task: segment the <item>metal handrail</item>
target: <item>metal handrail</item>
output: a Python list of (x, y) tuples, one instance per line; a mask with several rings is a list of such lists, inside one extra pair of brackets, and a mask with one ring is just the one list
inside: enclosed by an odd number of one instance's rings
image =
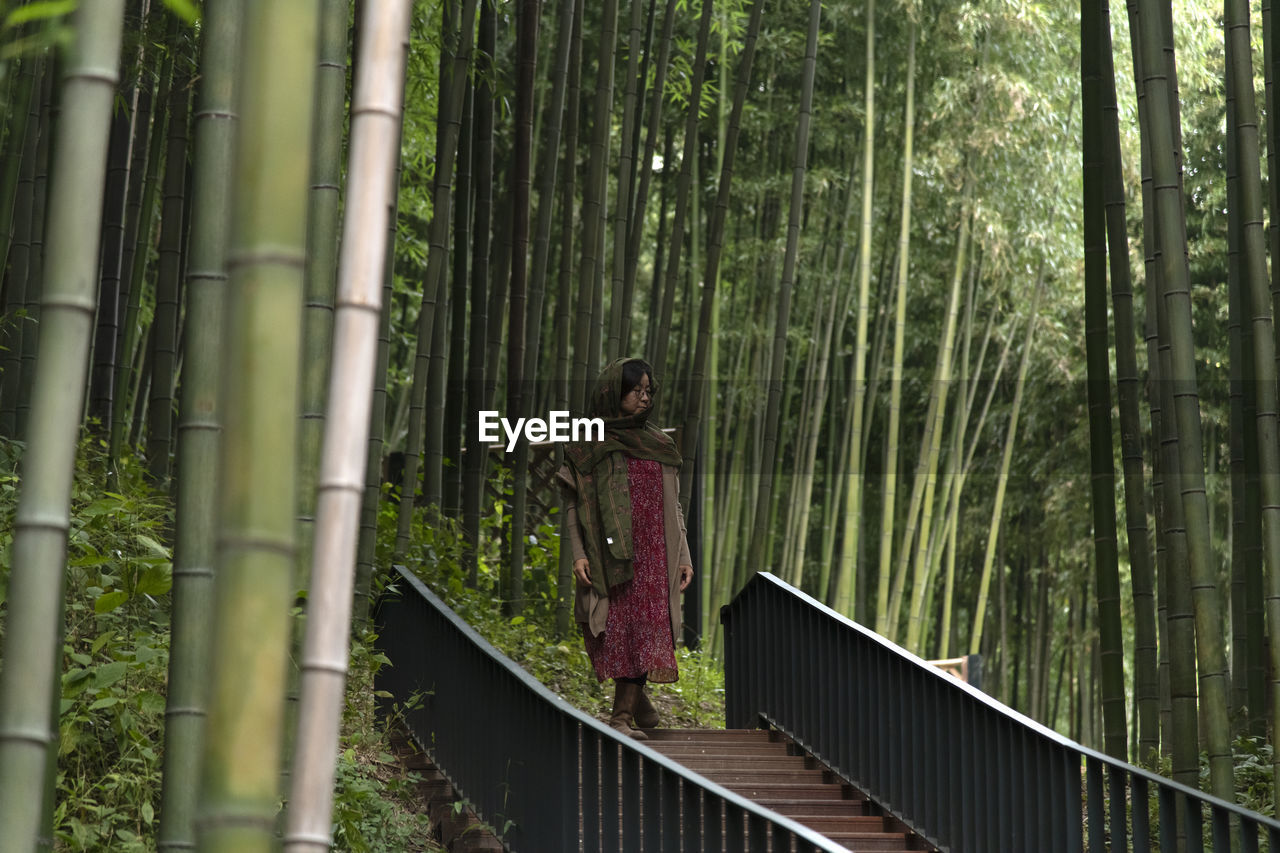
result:
[(1212, 850), (1255, 852), (1264, 833), (1273, 851), (1280, 850), (1280, 822), (1080, 745), (1013, 710), (852, 621), (768, 573), (758, 573), (720, 614), (725, 631), (726, 721), (732, 728), (768, 724), (781, 730), (932, 843), (951, 853), (1126, 851), (1203, 851), (1206, 810)]
[(752, 851), (845, 851), (843, 847), (792, 820), (764, 808), (708, 780), (637, 741), (624, 736), (566, 703), (485, 640), (404, 567), (396, 566), (397, 577), (380, 598), (376, 615), (378, 646), (392, 664), (379, 669), (374, 688), (391, 696), (379, 699), (379, 712), (399, 719), (482, 820), (494, 828), (510, 851)]

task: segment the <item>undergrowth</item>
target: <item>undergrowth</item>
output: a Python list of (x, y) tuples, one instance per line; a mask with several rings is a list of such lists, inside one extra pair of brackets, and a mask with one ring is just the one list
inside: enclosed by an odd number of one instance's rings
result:
[[(109, 468), (100, 442), (85, 438), (79, 450), (73, 490), (68, 554), (54, 826), (55, 849), (70, 851), (155, 851), (160, 815), (172, 572), (169, 538), (174, 519), (170, 499), (150, 487), (136, 459), (126, 457), (114, 472), (117, 491), (103, 491)], [(440, 850), (431, 841), (431, 825), (414, 790), (415, 776), (406, 773), (391, 754), (386, 730), (374, 715), (373, 677), (386, 659), (370, 650), (376, 638), (368, 633), (353, 644), (333, 810), (334, 850), (355, 852)], [(4, 629), (18, 479), (16, 469), (21, 446), (0, 439), (0, 636)]]

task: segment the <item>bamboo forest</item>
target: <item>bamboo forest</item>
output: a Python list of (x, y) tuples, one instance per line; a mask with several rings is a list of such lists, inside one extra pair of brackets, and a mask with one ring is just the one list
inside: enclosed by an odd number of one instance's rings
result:
[(402, 566), (547, 687), (597, 719), (610, 713), (576, 626), (568, 520), (555, 475), (601, 370), (624, 355), (652, 365), (652, 419), (680, 449), (679, 493), (695, 574), (683, 598), (682, 679), (653, 692), (672, 725), (725, 727), (725, 605), (762, 571), (925, 661), (981, 661), (981, 692), (1067, 739), (1270, 817), (1280, 800), (1280, 454), (1275, 313), (1280, 310), (1279, 14), (1264, 0), (528, 0), (0, 0), (0, 850), (444, 850), (390, 741), (399, 704), (374, 679), (387, 666), (373, 616)]

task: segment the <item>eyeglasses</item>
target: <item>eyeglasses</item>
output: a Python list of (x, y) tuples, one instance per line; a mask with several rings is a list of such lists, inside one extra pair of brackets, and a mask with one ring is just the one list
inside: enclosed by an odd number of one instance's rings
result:
[(627, 396), (635, 395), (638, 398), (649, 397), (651, 400), (656, 393), (656, 387), (636, 385), (629, 391)]

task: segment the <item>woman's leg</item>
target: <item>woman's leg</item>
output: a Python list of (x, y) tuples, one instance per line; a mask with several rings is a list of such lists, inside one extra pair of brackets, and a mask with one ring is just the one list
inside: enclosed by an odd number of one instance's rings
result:
[(643, 729), (651, 729), (657, 727), (660, 719), (658, 711), (645, 692), (645, 686), (647, 682), (647, 674), (638, 679), (641, 688), (634, 713), (634, 719), (637, 726)]
[(615, 692), (614, 703), (609, 725), (621, 733), (636, 739), (643, 740), (648, 738), (643, 732), (633, 727), (634, 717), (642, 691), (644, 678), (615, 678)]

